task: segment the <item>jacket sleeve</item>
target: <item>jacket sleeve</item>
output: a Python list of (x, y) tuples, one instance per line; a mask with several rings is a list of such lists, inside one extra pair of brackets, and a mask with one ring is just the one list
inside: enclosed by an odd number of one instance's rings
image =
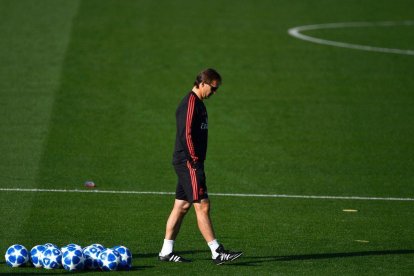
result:
[(197, 162), (199, 158), (196, 154), (194, 144), (194, 137), (192, 129), (193, 122), (195, 117), (195, 95), (190, 95), (187, 105), (183, 105), (179, 111), (177, 115), (177, 124), (180, 140), (181, 145), (185, 152), (187, 157), (187, 160), (194, 166)]

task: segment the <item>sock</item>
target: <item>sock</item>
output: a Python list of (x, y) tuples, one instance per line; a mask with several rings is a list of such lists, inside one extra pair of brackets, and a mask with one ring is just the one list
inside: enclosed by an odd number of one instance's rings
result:
[(212, 258), (215, 259), (216, 259), (219, 254), (216, 251), (216, 250), (219, 246), (219, 244), (217, 240), (215, 239), (213, 240), (209, 242), (208, 241), (208, 246), (209, 246), (212, 253)]
[(158, 254), (161, 256), (165, 256), (173, 252), (174, 240), (168, 240), (164, 239), (164, 241), (162, 249), (160, 253)]

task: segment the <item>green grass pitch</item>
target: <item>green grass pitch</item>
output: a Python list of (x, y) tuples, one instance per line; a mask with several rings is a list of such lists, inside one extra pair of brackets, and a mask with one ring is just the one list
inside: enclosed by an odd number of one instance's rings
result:
[[(330, 0), (291, 1), (284, 0), (230, 1), (143, 1), (61, 0), (29, 1), (0, 0), (0, 189), (0, 274), (58, 274), (65, 270), (48, 271), (29, 267), (12, 269), (5, 264), (4, 254), (8, 246), (18, 242), (28, 247), (49, 242), (62, 246), (72, 242), (85, 246), (97, 242), (109, 247), (122, 244), (130, 248), (135, 257), (131, 274), (302, 275), (412, 275), (414, 271), (414, 201), (393, 201), (211, 196), (213, 221), (218, 240), (231, 249), (244, 251), (244, 256), (234, 263), (218, 267), (211, 263), (209, 250), (197, 228), (193, 210), (186, 218), (174, 249), (194, 261), (190, 264), (159, 263), (156, 258), (163, 241), (165, 223), (174, 199), (172, 195), (25, 192), (5, 191), (4, 188), (41, 189), (82, 189), (85, 180), (94, 180), (100, 190), (173, 192), (176, 180), (171, 161), (175, 132), (174, 112), (179, 101), (189, 90), (197, 73), (207, 67), (215, 67), (223, 75), (223, 86), (206, 104), (209, 114), (209, 147), (206, 165), (209, 193), (277, 194), (414, 198), (414, 56), (362, 51), (310, 43), (288, 36), (287, 29), (297, 26), (339, 22), (368, 22), (413, 20), (413, 2), (409, 0), (342, 1)], [(390, 26), (386, 27), (313, 30), (306, 33), (324, 39), (380, 47), (414, 50), (414, 26)], [(346, 213), (342, 209), (358, 209), (357, 213)]]

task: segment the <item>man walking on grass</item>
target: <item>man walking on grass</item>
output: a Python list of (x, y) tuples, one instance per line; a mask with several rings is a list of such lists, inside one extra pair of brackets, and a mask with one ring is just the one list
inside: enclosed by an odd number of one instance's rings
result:
[(176, 262), (188, 262), (190, 261), (174, 253), (173, 248), (174, 242), (179, 232), (183, 220), (192, 204), (195, 210), (199, 229), (211, 250), (213, 262), (218, 265), (237, 259), (244, 253), (240, 252), (233, 252), (225, 250), (223, 246), (216, 240), (210, 216), (210, 202), (208, 196), (204, 170), (204, 161), (206, 156), (207, 146), (208, 122), (207, 111), (203, 101), (215, 93), (221, 84), (221, 76), (213, 69), (206, 69), (197, 76), (192, 89), (183, 99), (176, 110), (176, 135), (175, 148), (173, 156), (173, 163), (178, 179), (178, 183), (176, 189), (176, 197), (173, 208), (167, 222), (164, 242), (159, 257), (159, 261)]

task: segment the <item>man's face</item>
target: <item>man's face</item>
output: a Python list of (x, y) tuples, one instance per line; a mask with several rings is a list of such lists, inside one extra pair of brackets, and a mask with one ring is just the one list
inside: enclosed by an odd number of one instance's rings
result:
[(210, 83), (204, 83), (204, 88), (203, 99), (208, 99), (211, 95), (215, 94), (218, 88), (219, 88), (218, 84), (216, 80), (214, 80)]

